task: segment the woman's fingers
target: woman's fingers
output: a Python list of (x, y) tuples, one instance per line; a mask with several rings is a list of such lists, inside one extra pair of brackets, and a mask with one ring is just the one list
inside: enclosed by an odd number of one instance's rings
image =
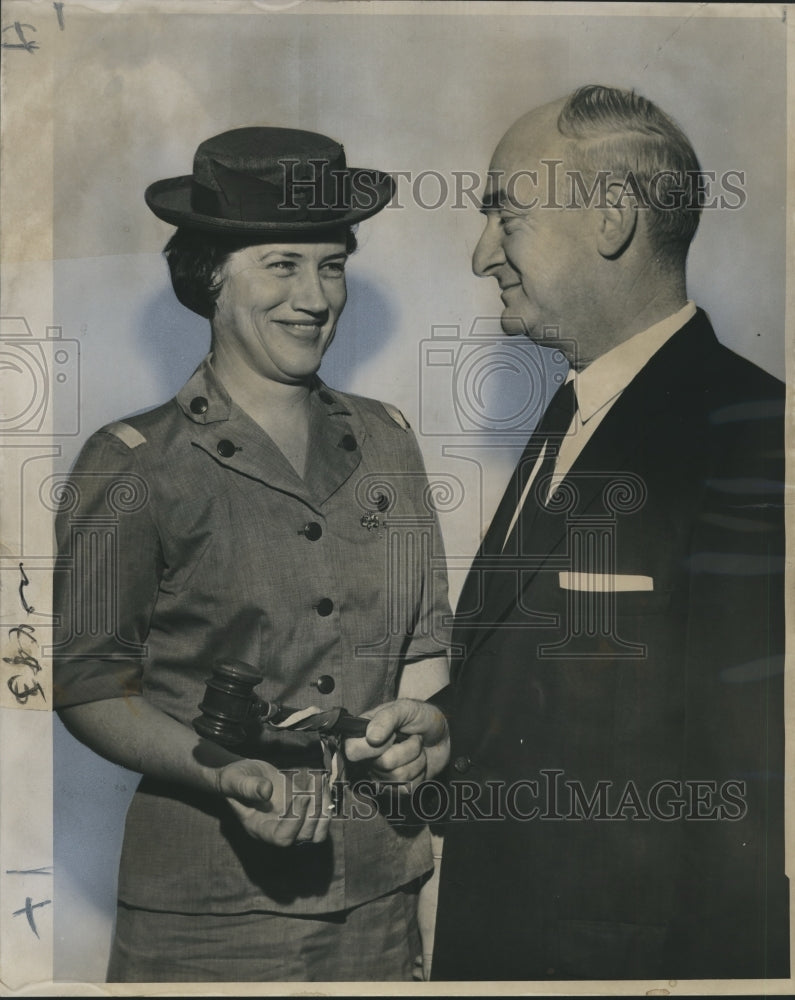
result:
[(278, 846), (291, 846), (298, 843), (311, 841), (314, 831), (311, 818), (310, 802), (305, 796), (297, 800), (293, 800), (287, 803), (285, 811), (277, 820), (276, 828), (274, 833), (275, 841)]
[(254, 803), (271, 801), (273, 793), (273, 784), (268, 778), (255, 776), (241, 776), (236, 783), (236, 791), (232, 793), (237, 798)]
[(312, 843), (319, 843), (325, 840), (328, 835), (333, 808), (331, 794), (329, 775), (324, 772), (321, 779), (322, 783), (321, 792), (321, 813), (316, 822), (312, 838)]
[(309, 771), (305, 770), (280, 772), (265, 762), (252, 760), (240, 760), (226, 766), (219, 779), (219, 789), (227, 798), (235, 813), (249, 835), (276, 846), (290, 846), (296, 844), (322, 842), (328, 835), (331, 813), (331, 799), (328, 776), (325, 771)]
[(284, 835), (289, 838), (291, 843), (304, 844), (321, 842), (327, 836), (330, 819), (331, 803), (328, 775), (325, 771), (298, 772), (290, 801), (289, 811), (296, 818), (287, 820), (284, 830)]
[(245, 759), (233, 762), (220, 769), (218, 780), (219, 791), (225, 796), (254, 803), (270, 801), (274, 791), (273, 779), (279, 773), (265, 762)]

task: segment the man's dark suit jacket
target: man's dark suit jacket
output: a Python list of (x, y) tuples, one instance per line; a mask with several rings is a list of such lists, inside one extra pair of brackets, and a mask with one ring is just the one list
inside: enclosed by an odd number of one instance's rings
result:
[[(620, 396), (580, 455), (548, 511), (529, 501), (522, 510), (519, 559), (503, 556), (504, 571), (488, 574), (481, 550), (462, 593), (453, 642), (465, 651), (454, 663), (450, 710), (452, 755), (433, 971), (434, 980), (788, 977), (788, 887), (784, 872), (783, 779), (784, 524), (784, 389), (782, 383), (719, 344), (704, 313), (700, 312), (665, 344)], [(588, 591), (588, 581), (601, 580), (610, 592)], [(496, 547), (487, 533), (484, 551)]]

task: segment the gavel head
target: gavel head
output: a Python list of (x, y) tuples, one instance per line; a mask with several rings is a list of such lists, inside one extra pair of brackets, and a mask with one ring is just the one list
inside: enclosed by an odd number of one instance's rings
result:
[(236, 660), (219, 660), (214, 664), (212, 676), (207, 680), (204, 698), (198, 706), (202, 714), (193, 720), (193, 727), (200, 735), (216, 743), (227, 746), (236, 746), (244, 742), (248, 733), (248, 724), (259, 716), (262, 702), (253, 692), (254, 687), (263, 679), (249, 664)]

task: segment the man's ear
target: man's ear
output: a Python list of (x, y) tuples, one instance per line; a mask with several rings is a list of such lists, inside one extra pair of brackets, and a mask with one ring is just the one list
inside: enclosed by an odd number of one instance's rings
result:
[(597, 249), (602, 256), (608, 259), (614, 259), (621, 255), (629, 245), (635, 233), (637, 224), (637, 203), (634, 195), (625, 184), (616, 182), (608, 185), (606, 189), (604, 203), (597, 209), (599, 217), (597, 227)]

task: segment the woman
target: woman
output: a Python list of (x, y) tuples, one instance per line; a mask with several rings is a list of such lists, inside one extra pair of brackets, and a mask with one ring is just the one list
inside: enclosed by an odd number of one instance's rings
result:
[[(399, 694), (424, 698), (446, 683), (446, 583), (412, 552), (442, 553), (435, 516), (426, 506), (427, 482), (415, 438), (399, 412), (379, 402), (328, 390), (316, 375), (346, 301), (345, 264), (356, 243), (351, 226), (381, 210), (394, 190), (388, 174), (348, 168), (341, 145), (324, 136), (295, 130), (256, 127), (228, 131), (199, 145), (192, 175), (156, 182), (145, 192), (148, 206), (177, 229), (165, 250), (177, 298), (211, 322), (211, 351), (173, 401), (106, 427), (89, 438), (74, 469), (57, 520), (56, 612), (62, 617), (55, 661), (58, 712), (71, 733), (106, 758), (143, 775), (127, 816), (108, 981), (409, 980), (417, 951), (416, 891), (432, 867), (429, 836), (422, 824), (397, 820), (375, 797), (356, 797), (352, 769), (339, 781), (339, 756), (314, 734), (255, 726), (246, 743), (233, 748), (197, 736), (193, 724), (215, 663), (240, 660), (258, 675), (257, 697), (297, 709), (342, 707), (358, 715)], [(413, 737), (414, 772), (422, 770), (425, 748)]]

